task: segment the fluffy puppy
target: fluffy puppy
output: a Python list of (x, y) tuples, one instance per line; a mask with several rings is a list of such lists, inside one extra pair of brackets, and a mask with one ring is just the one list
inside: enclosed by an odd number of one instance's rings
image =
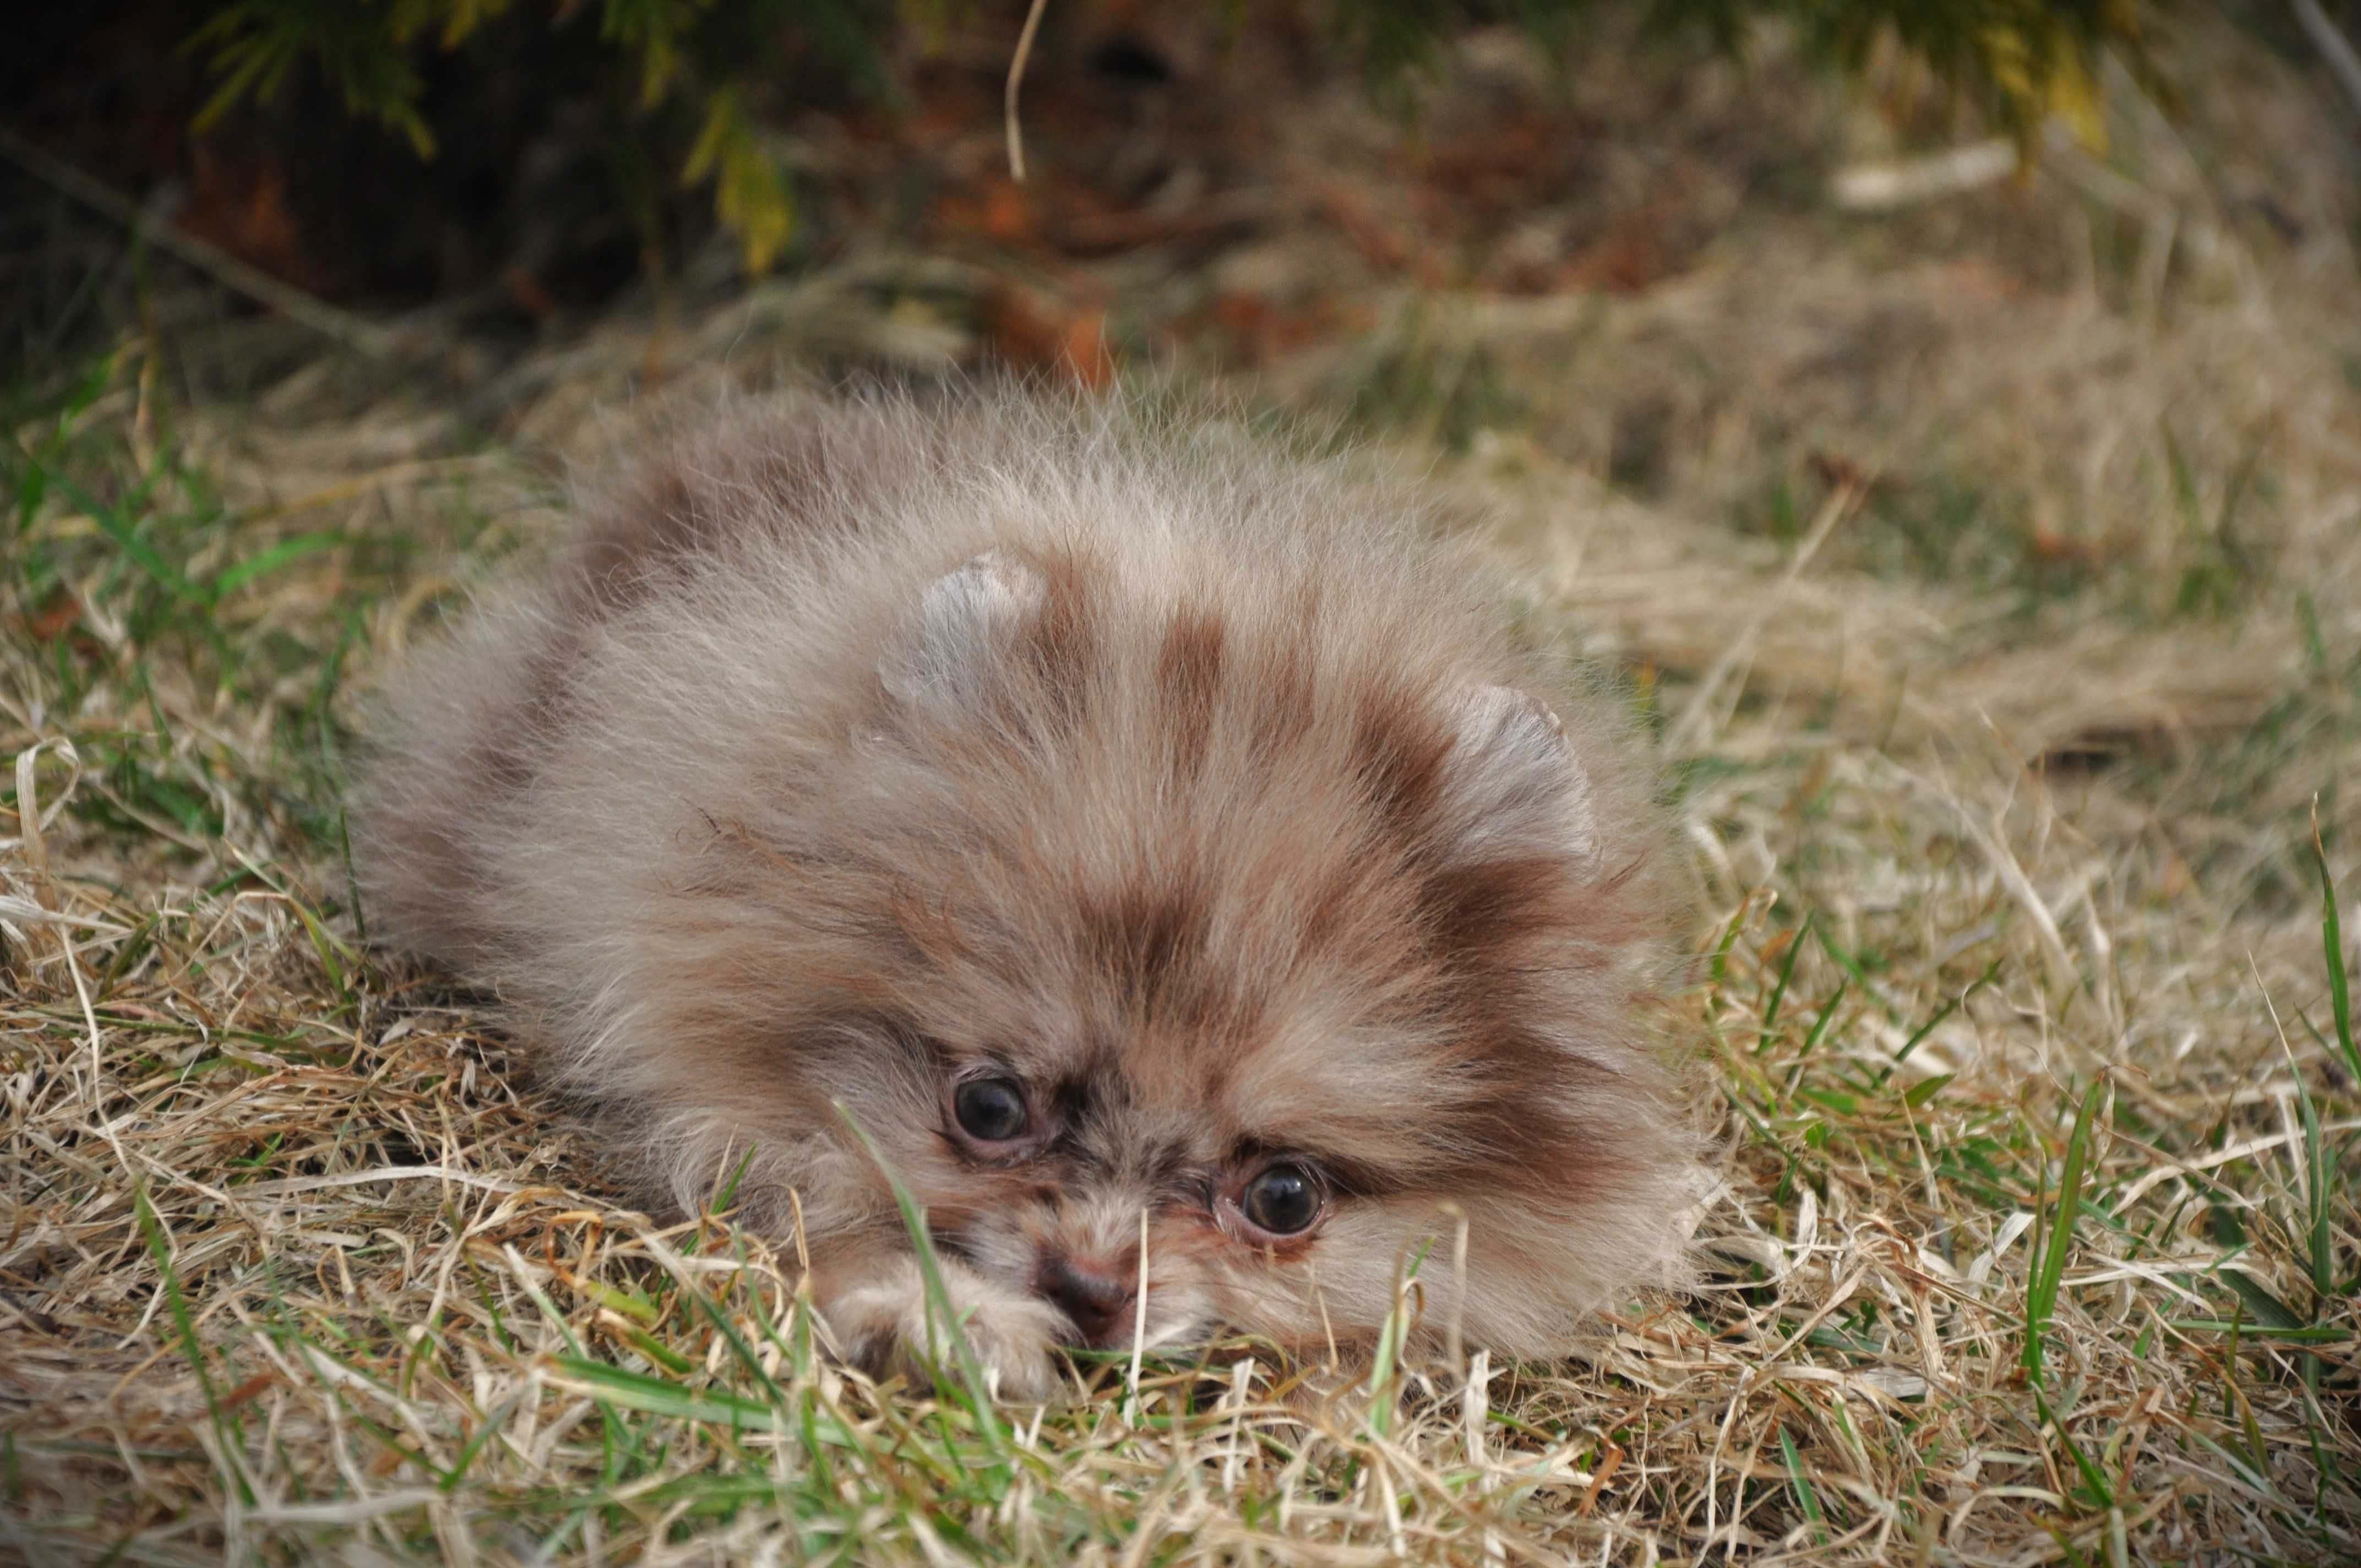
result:
[(924, 1205), (966, 1335), (1010, 1396), (1041, 1397), (1058, 1382), (1058, 1347), (1186, 1344), (1226, 1326), (1312, 1352), (1367, 1345), (1390, 1308), (1400, 1260), (1424, 1245), (1425, 1324), (1513, 1356), (1552, 1354), (1589, 1310), (1677, 1255), (1698, 1154), (1643, 1022), (1666, 974), (1653, 821), (1611, 706), (1520, 648), (1473, 558), (1422, 538), (1406, 501), (1210, 430), (1157, 430), (1115, 406), (983, 396), (939, 409), (893, 400), (742, 404), (661, 445), (592, 501), (556, 559), (406, 663), (381, 694), (352, 809), (354, 849), (372, 934), (496, 990), (550, 1076), (605, 1115), (656, 1193), (690, 1207), (752, 1151), (739, 1193), (753, 1222), (785, 1234), (798, 1198), (818, 1304), (845, 1354), (879, 1367), (928, 1341), (920, 1274), (883, 1174), (834, 1108), (842, 1105)]

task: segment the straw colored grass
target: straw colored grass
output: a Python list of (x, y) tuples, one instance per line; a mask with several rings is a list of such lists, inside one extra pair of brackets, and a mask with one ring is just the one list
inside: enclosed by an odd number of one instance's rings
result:
[[(1407, 364), (1490, 355), (1523, 411), (1442, 460), (1413, 433), (1392, 439), (1529, 571), (1534, 628), (1623, 661), (1666, 751), (1697, 888), (1697, 981), (1676, 1023), (1726, 1134), (1726, 1181), (1701, 1222), (1696, 1288), (1625, 1303), (1559, 1365), (1401, 1365), (1324, 1402), (1266, 1350), (1082, 1368), (1069, 1402), (994, 1412), (961, 1381), (880, 1387), (829, 1363), (787, 1243), (735, 1231), (720, 1172), (711, 1212), (664, 1224), (620, 1206), (591, 1135), (531, 1091), (470, 996), (371, 954), (347, 895), (335, 802), (344, 703), (481, 573), (550, 536), (557, 462), (628, 443), (648, 325), (627, 315), (500, 381), (501, 437), (468, 443), (428, 394), (339, 394), (340, 360), (236, 406), (176, 398), (163, 350), (140, 338), (21, 413), (5, 455), (13, 541), (0, 606), (0, 754), (13, 762), (0, 828), (0, 1558), (33, 1563), (1881, 1563), (2348, 1562), (2361, 1556), (2361, 1076), (2342, 983), (2354, 915), (2361, 421), (2323, 323), (2351, 301), (2349, 273), (2247, 248), (2230, 226), (2144, 303), (2099, 278), (1995, 302), (1949, 269), (1803, 248), (1616, 302), (1425, 301)], [(948, 345), (882, 303), (960, 280), (866, 262), (763, 292), (687, 331), (740, 355), (695, 357), (664, 397), (700, 398), (808, 325), (906, 362)], [(1964, 567), (1915, 568), (1912, 505), (1949, 473), (2018, 498), (1947, 513)], [(1671, 462), (1612, 488), (1615, 411), (1658, 407)], [(1634, 386), (1666, 333), (1715, 349), (1712, 386)], [(1864, 343), (1865, 402), (1798, 372), (1829, 340)], [(1267, 383), (1309, 402), (1339, 398), (1342, 358), (1313, 353)], [(2092, 200), (2067, 170), (2015, 201), (2061, 230)], [(1934, 321), (1897, 368), (1870, 322)], [(2157, 175), (2143, 188), (2198, 216), (2197, 197)]]

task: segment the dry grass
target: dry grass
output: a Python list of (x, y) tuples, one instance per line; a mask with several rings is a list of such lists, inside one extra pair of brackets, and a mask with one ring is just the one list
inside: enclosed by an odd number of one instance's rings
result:
[[(1427, 303), (1429, 368), (1487, 354), (1523, 412), (1437, 470), (1536, 572), (1535, 625), (1625, 658), (1659, 716), (1697, 871), (1699, 982), (1684, 1016), (1726, 1115), (1731, 1153), (1693, 1293), (1631, 1304), (1561, 1366), (1409, 1366), (1324, 1406), (1299, 1400), (1270, 1356), (1101, 1368), (1068, 1405), (994, 1414), (961, 1385), (877, 1388), (819, 1357), (792, 1259), (713, 1214), (665, 1228), (615, 1205), (589, 1140), (525, 1092), (466, 998), (368, 956), (345, 895), (335, 791), (341, 694), (428, 621), (452, 585), (551, 530), (550, 462), (628, 438), (615, 402), (647, 348), (632, 320), (509, 375), (503, 439), (470, 448), (424, 392), (357, 396), (335, 418), (296, 418), (344, 374), (330, 361), (258, 405), (192, 405), (142, 339), (19, 418), (0, 664), (0, 751), (16, 759), (1, 876), (0, 1556), (33, 1563), (1201, 1562), (2340, 1562), (2361, 1556), (2361, 1068), (2328, 984), (2311, 797), (2335, 875), (2361, 888), (2349, 794), (2361, 708), (2361, 412), (2334, 358), (2351, 270), (2252, 246), (2131, 125), (2118, 159), (2212, 246), (2170, 268), (1980, 293), (2005, 247), (1923, 263), (1940, 236), (1886, 235), (1899, 260), (1792, 221), (1758, 253), (1624, 301)], [(863, 265), (756, 302), (787, 339), (812, 323), (887, 358), (940, 352), (907, 313), (838, 307), (934, 289)], [(2068, 171), (2010, 202), (2014, 230), (2083, 236), (2094, 201)], [(1913, 505), (1945, 475), (1977, 475), (1986, 499), (1926, 523), (1967, 554), (1926, 565)], [(1668, 458), (1611, 491), (1620, 424), (1639, 409)], [(1313, 353), (1268, 384), (1334, 398), (1339, 361)], [(1713, 377), (1683, 383), (1668, 340), (1713, 350)], [(753, 309), (690, 330), (742, 345)], [(1394, 405), (1444, 411), (1462, 375)]]

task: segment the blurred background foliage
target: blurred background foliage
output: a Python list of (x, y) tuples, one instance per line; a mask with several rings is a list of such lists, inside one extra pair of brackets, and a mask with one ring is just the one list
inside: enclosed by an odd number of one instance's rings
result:
[[(135, 58), (147, 104), (194, 102), (180, 134), (199, 137), (247, 119), (282, 137), (299, 129), (338, 190), (368, 187), (379, 223), (423, 204), (466, 216), (530, 203), (533, 216), (505, 213), (491, 226), (533, 230), (510, 241), (524, 252), (584, 249), (547, 238), (568, 209), (603, 209), (611, 222), (603, 267), (609, 274), (659, 268), (697, 225), (719, 220), (754, 273), (776, 265), (796, 227), (794, 158), (780, 131), (797, 109), (856, 103), (898, 110), (896, 62), (937, 49), (954, 27), (1001, 37), (1011, 56), (1028, 7), (1022, 0), (209, 0), (103, 8), (40, 7), (28, 58), (73, 58), (118, 74)], [(2110, 55), (2153, 92), (2162, 87), (2151, 62), (2152, 0), (1647, 0), (1649, 30), (1703, 38), (1737, 56), (1762, 25), (1786, 26), (1826, 63), (1857, 76), (1882, 48), (1920, 62), (1929, 83), (2025, 146), (2052, 116), (2092, 137), (2100, 131), (2096, 71)], [(1249, 35), (1272, 33), (1364, 74), (1370, 89), (1414, 121), (1419, 86), (1451, 39), (1474, 23), (1501, 23), (1530, 32), (1561, 60), (1578, 49), (1599, 0), (1048, 0), (1043, 38), (1093, 28), (1117, 71), (1163, 70), (1153, 46), (1104, 40), (1180, 20), (1214, 39), (1211, 71)], [(408, 256), (423, 226), (337, 242), (334, 221), (305, 213), (306, 240), (382, 287), (390, 274), (467, 271), (449, 257)], [(366, 142), (325, 121), (340, 114), (373, 133)], [(417, 168), (391, 170), (386, 142), (401, 145)], [(596, 149), (588, 159), (555, 156), (558, 145)]]

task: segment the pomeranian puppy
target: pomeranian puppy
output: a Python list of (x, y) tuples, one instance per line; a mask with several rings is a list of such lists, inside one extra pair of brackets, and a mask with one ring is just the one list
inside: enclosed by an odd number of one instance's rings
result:
[(591, 501), (558, 558), (398, 671), (379, 700), (350, 819), (370, 934), (495, 991), (551, 1080), (594, 1108), (658, 1198), (692, 1209), (743, 1162), (741, 1211), (778, 1236), (802, 1225), (821, 1317), (842, 1354), (882, 1371), (930, 1343), (926, 1292), (884, 1170), (846, 1124), (858, 1124), (923, 1206), (963, 1332), (1005, 1396), (1038, 1399), (1059, 1386), (1061, 1347), (1172, 1346), (1233, 1329), (1312, 1354), (1367, 1348), (1392, 1307), (1405, 1258), (1420, 1254), (1421, 1334), (1532, 1358), (1561, 1349), (1586, 1313), (1680, 1254), (1700, 1152), (1647, 1023), (1671, 972), (1654, 820), (1614, 706), (1525, 650), (1472, 554), (1423, 538), (1414, 505), (1325, 467), (1280, 461), (1234, 431), (1164, 428), (1117, 406), (983, 394), (935, 408), (895, 398), (741, 404), (661, 444)]

